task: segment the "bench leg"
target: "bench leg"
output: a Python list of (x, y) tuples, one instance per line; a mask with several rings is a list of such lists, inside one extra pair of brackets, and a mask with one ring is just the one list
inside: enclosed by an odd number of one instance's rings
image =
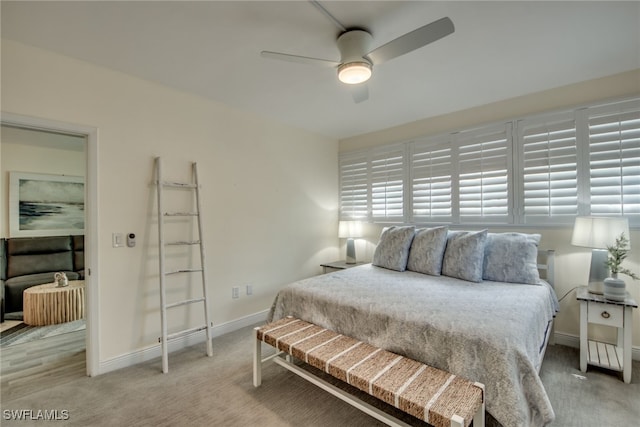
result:
[(485, 427), (485, 407), (486, 409), (485, 402), (485, 385), (476, 381), (475, 385), (482, 389), (482, 403), (480, 407), (476, 413), (473, 419), (473, 427)]
[(464, 418), (457, 415), (453, 415), (450, 421), (450, 426), (453, 427), (465, 427), (465, 422)]
[(261, 349), (262, 342), (258, 338), (258, 332), (259, 328), (255, 328), (253, 334), (254, 339), (253, 362), (253, 383), (254, 387), (259, 387), (261, 384), (262, 356), (262, 347)]

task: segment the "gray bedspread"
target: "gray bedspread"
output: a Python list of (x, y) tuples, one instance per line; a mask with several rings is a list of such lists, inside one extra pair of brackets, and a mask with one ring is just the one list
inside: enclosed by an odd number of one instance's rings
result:
[(466, 378), (484, 383), (486, 388), (488, 412), (503, 426), (543, 426), (555, 420), (554, 412), (538, 374), (546, 331), (558, 308), (557, 298), (549, 284), (529, 285), (485, 281), (478, 284), (442, 276), (432, 276), (408, 271), (396, 272), (367, 264), (333, 273), (302, 280), (286, 286), (277, 294), (268, 319), (275, 320), (290, 315)]

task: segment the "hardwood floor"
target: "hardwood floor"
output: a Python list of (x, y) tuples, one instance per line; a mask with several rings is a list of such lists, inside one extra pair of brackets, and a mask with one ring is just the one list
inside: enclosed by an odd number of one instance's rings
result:
[(83, 330), (37, 340), (32, 342), (0, 348), (0, 375), (1, 401), (6, 402), (21, 397), (39, 388), (43, 388), (68, 382), (86, 376), (85, 331)]

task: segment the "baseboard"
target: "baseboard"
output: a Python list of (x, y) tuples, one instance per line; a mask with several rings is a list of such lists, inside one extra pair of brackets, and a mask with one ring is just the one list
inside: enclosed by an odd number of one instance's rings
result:
[[(160, 343), (147, 348), (132, 352), (103, 361), (99, 362), (99, 370), (98, 374), (102, 374), (124, 368), (150, 360), (161, 357), (162, 353)], [(212, 328), (212, 334), (214, 338), (234, 331), (245, 327), (267, 321), (268, 309), (247, 316), (217, 325)], [(196, 332), (180, 338), (170, 341), (168, 345), (168, 352), (170, 353), (195, 344), (204, 343), (206, 335), (202, 332)], [(161, 372), (161, 364), (158, 365), (159, 372)]]
[[(157, 358), (161, 357), (161, 348), (159, 343), (150, 347), (130, 353), (119, 356), (100, 362), (98, 374), (102, 374), (127, 367)], [(212, 332), (214, 338), (248, 326), (266, 321), (267, 315), (269, 310), (264, 310), (259, 312), (237, 319), (214, 326)], [(169, 342), (169, 353), (173, 352), (189, 346), (204, 342), (206, 336), (201, 332), (197, 332)], [(554, 332), (555, 344), (563, 345), (574, 348), (580, 348), (579, 336), (574, 335), (562, 332)], [(632, 347), (632, 359), (640, 361), (640, 347)]]
[[(565, 333), (561, 332), (556, 332), (554, 336), (555, 338), (555, 344), (563, 345), (574, 348), (580, 348), (580, 340), (579, 336)], [(632, 360), (640, 361), (640, 347), (632, 346)]]

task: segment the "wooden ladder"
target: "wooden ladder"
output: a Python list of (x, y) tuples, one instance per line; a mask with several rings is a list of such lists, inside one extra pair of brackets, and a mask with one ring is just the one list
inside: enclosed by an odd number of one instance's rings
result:
[[(161, 308), (161, 326), (162, 334), (160, 338), (162, 353), (162, 373), (168, 373), (168, 341), (204, 330), (206, 331), (207, 354), (210, 358), (213, 354), (212, 341), (212, 325), (209, 318), (206, 279), (206, 268), (201, 215), (200, 187), (198, 183), (197, 162), (192, 163), (192, 175), (190, 183), (171, 182), (162, 180), (162, 164), (160, 156), (155, 158), (158, 216), (159, 249), (160, 304)], [(175, 302), (167, 303), (166, 292), (166, 277), (173, 275), (190, 275), (198, 273), (201, 277), (202, 289), (202, 296)], [(205, 324), (168, 334), (167, 329), (167, 309), (198, 303), (203, 303)], [(182, 268), (168, 271), (165, 266), (165, 250), (167, 246), (192, 246), (199, 245), (200, 262), (199, 266)], [(198, 240), (165, 241), (165, 220), (169, 217), (196, 217)], [(181, 212), (168, 212), (164, 210), (163, 190), (195, 191), (195, 211)]]

